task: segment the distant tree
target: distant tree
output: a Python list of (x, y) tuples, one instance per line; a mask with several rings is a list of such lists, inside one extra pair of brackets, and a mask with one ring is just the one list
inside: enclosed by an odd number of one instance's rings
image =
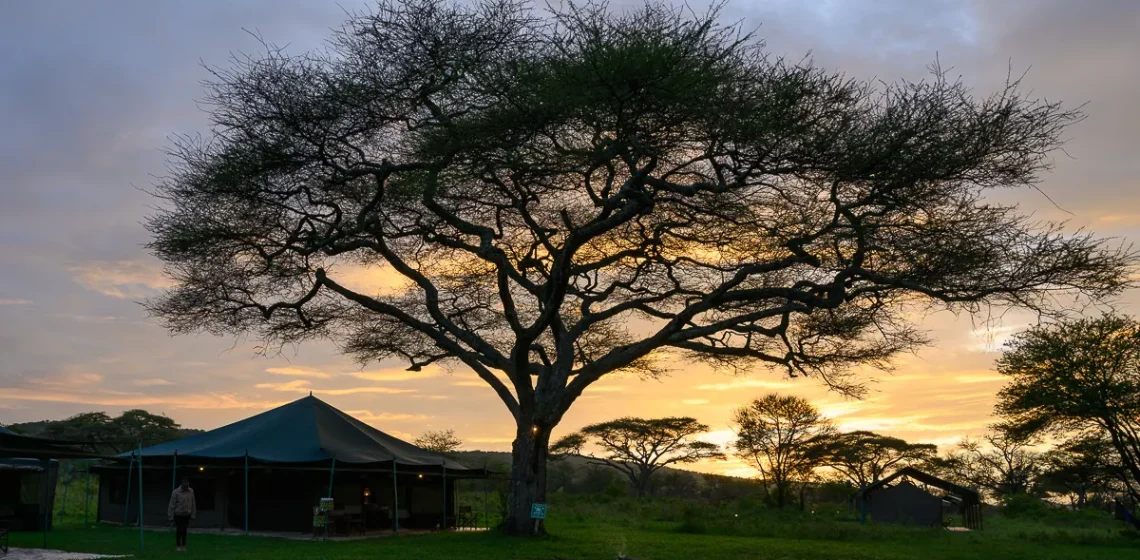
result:
[[(173, 420), (163, 415), (156, 415), (140, 409), (126, 410), (119, 416), (113, 419), (112, 423), (121, 441), (140, 441), (144, 447), (177, 439), (181, 436), (180, 425)], [(126, 447), (130, 448), (129, 442)]]
[(1028, 493), (1041, 466), (1040, 454), (1032, 450), (1026, 440), (997, 430), (990, 430), (979, 440), (964, 438), (947, 456), (943, 461), (944, 468), (949, 471), (949, 479), (979, 489), (999, 500), (1008, 496)]
[[(515, 432), (507, 531), (531, 534), (530, 504), (545, 501), (547, 453), (552, 432), (584, 391), (609, 374), (661, 375), (679, 354), (733, 369), (760, 363), (820, 379), (838, 390), (855, 393), (862, 387), (848, 375), (856, 365), (885, 366), (892, 356), (926, 342), (907, 315), (917, 304), (969, 311), (1016, 305), (1049, 313), (1064, 294), (1100, 299), (1126, 288), (1131, 255), (1092, 237), (1038, 222), (987, 195), (991, 190), (1035, 184), (1077, 111), (1028, 97), (1013, 83), (984, 99), (937, 71), (930, 81), (879, 84), (764, 54), (760, 39), (708, 13), (653, 2), (619, 10), (603, 2), (555, 3), (545, 15), (523, 0), (383, 0), (371, 11), (352, 15), (324, 49), (298, 57), (274, 48), (214, 72), (204, 99), (213, 134), (181, 139), (170, 149), (170, 171), (154, 188), (163, 205), (150, 219), (151, 248), (173, 276), (175, 287), (147, 305), (174, 333), (257, 334), (268, 348), (330, 338), (362, 362), (398, 357), (415, 369), (443, 361), (461, 362), (490, 386), (513, 417)], [(403, 280), (387, 290), (363, 289), (347, 281), (352, 268), (389, 271)]]
[(450, 429), (445, 430), (431, 431), (426, 431), (414, 441), (415, 445), (422, 448), (442, 454), (446, 454), (458, 451), (463, 444), (463, 441), (455, 435), (454, 430)]
[(998, 371), (1011, 379), (999, 392), (996, 412), (1004, 418), (1006, 429), (1023, 437), (1047, 433), (1063, 439), (1090, 430), (1104, 432), (1126, 475), (1123, 480), (1124, 488), (1134, 503), (1140, 503), (1140, 323), (1130, 317), (1107, 315), (1099, 318), (1061, 321), (1034, 327), (1016, 336), (1010, 341), (998, 362)]
[(765, 494), (771, 496), (769, 485), (775, 489), (774, 501), (777, 507), (785, 507), (794, 483), (809, 478), (814, 469), (822, 464), (826, 442), (833, 435), (834, 427), (820, 412), (805, 399), (795, 396), (783, 396), (771, 393), (735, 411), (734, 418), (737, 436), (734, 446), (737, 456), (752, 463), (760, 472)]
[(1113, 483), (1121, 479), (1121, 471), (1118, 464), (1114, 464), (1115, 450), (1107, 437), (1102, 434), (1093, 432), (1084, 434), (1063, 443), (1042, 455), (1043, 468), (1036, 482), (1043, 491), (1050, 494), (1069, 497), (1072, 506), (1077, 509), (1084, 509), (1091, 495), (1109, 491)]
[(866, 430), (836, 433), (822, 440), (822, 456), (820, 462), (821, 466), (829, 467), (859, 488), (876, 482), (897, 468), (925, 463), (937, 454), (937, 446), (932, 444), (912, 444), (902, 439), (878, 434)]
[[(651, 478), (657, 471), (669, 465), (691, 463), (708, 459), (724, 459), (725, 455), (717, 445), (693, 439), (698, 435), (708, 431), (709, 427), (690, 417), (672, 417), (653, 419), (626, 417), (583, 427), (579, 432), (564, 437), (552, 446), (551, 452), (555, 454), (565, 453), (585, 457), (591, 463), (612, 468), (625, 474), (638, 497), (644, 497), (648, 492)], [(602, 452), (601, 456), (583, 451), (586, 445), (596, 445)]]

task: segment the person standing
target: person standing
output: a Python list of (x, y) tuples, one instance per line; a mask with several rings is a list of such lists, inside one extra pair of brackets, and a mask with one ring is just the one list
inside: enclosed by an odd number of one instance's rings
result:
[(167, 510), (169, 520), (174, 522), (176, 529), (176, 551), (185, 551), (188, 526), (190, 521), (196, 517), (196, 504), (194, 492), (190, 487), (188, 479), (182, 479), (180, 486), (173, 491)]

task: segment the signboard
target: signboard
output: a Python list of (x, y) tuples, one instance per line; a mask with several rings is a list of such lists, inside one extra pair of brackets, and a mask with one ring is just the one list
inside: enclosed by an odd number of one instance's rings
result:
[(323, 512), (333, 511), (333, 503), (334, 503), (332, 498), (321, 498), (319, 504), (318, 511)]
[(313, 518), (313, 527), (318, 528), (322, 528), (326, 526), (327, 522), (327, 517), (324, 515), (315, 515)]
[(531, 510), (531, 518), (537, 520), (542, 520), (546, 519), (547, 509), (547, 505), (545, 504), (533, 503)]

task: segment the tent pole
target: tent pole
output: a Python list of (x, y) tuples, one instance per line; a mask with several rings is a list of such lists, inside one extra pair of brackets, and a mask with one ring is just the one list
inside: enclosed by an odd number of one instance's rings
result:
[(72, 467), (73, 465), (70, 461), (68, 464), (67, 473), (64, 478), (63, 483), (63, 494), (61, 502), (61, 509), (58, 515), (58, 522), (62, 522), (63, 515), (66, 511), (68, 489), (71, 477)]
[(172, 491), (177, 489), (178, 485), (177, 474), (177, 467), (178, 452), (176, 449), (173, 455), (172, 476)]
[(43, 496), (41, 504), (44, 509), (43, 528), (43, 547), (47, 549), (49, 527), (51, 520), (51, 506), (49, 502), (50, 470), (51, 462), (51, 458), (41, 459), (41, 464), (43, 471), (42, 483), (43, 491)]
[(127, 488), (124, 506), (124, 516), (123, 525), (126, 526), (129, 520), (130, 492), (132, 486), (134, 461), (135, 460), (134, 453), (132, 453), (128, 465)]
[(85, 496), (84, 519), (84, 529), (88, 528), (88, 520), (89, 502), (90, 494), (89, 496), (90, 484), (90, 466), (91, 462), (89, 459), (86, 463), (85, 479), (86, 477), (85, 488)]
[(244, 492), (244, 534), (248, 537), (249, 529), (249, 461), (248, 450), (246, 450), (244, 460), (244, 482), (243, 486)]
[(442, 519), (440, 529), (442, 532), (447, 530), (447, 509), (448, 491), (446, 473), (446, 459), (444, 459), (441, 468), (442, 475), (443, 497)]
[(392, 507), (393, 525), (394, 533), (399, 534), (399, 524), (398, 483), (395, 458), (393, 458), (392, 467), (393, 493), (393, 509)]
[(482, 483), (484, 512), (484, 520), (485, 528), (489, 530), (490, 526), (487, 485), (488, 480), (487, 473), (486, 460), (485, 463)]
[(138, 516), (139, 538), (139, 550), (140, 556), (143, 554), (144, 544), (143, 521), (144, 517), (143, 504), (143, 479), (142, 456), (141, 433), (137, 442), (138, 464), (138, 489), (139, 503)]

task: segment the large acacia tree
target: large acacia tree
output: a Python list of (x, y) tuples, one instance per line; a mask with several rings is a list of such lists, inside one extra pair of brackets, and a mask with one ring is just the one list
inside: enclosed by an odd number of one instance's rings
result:
[[(617, 371), (656, 376), (667, 369), (661, 356), (672, 353), (734, 369), (762, 363), (820, 379), (842, 391), (858, 392), (847, 372), (853, 364), (885, 365), (893, 354), (924, 342), (905, 314), (929, 306), (971, 311), (990, 305), (1046, 309), (1060, 292), (1102, 298), (1122, 288), (1126, 255), (1085, 234), (1068, 235), (1054, 225), (1034, 223), (1014, 208), (984, 201), (988, 190), (1034, 184), (1066, 125), (1080, 116), (1058, 104), (1026, 98), (1014, 84), (983, 99), (937, 74), (928, 82), (879, 85), (766, 55), (759, 40), (708, 15), (652, 3), (620, 14), (602, 5), (570, 6), (541, 14), (518, 0), (480, 0), (466, 5), (438, 0), (383, 0), (373, 11), (352, 15), (321, 52), (294, 55), (272, 48), (214, 72), (203, 101), (213, 125), (209, 137), (177, 140), (170, 153), (170, 172), (155, 188), (166, 204), (149, 220), (153, 249), (178, 285), (148, 306), (176, 332), (246, 333), (261, 337), (269, 348), (316, 338), (330, 339), (361, 361), (400, 358), (415, 368), (448, 361), (476, 372), (501, 399), (516, 425), (507, 529), (530, 532), (529, 503), (543, 501), (550, 431), (590, 385)], [(400, 280), (386, 289), (368, 289), (349, 281), (363, 270)]]

